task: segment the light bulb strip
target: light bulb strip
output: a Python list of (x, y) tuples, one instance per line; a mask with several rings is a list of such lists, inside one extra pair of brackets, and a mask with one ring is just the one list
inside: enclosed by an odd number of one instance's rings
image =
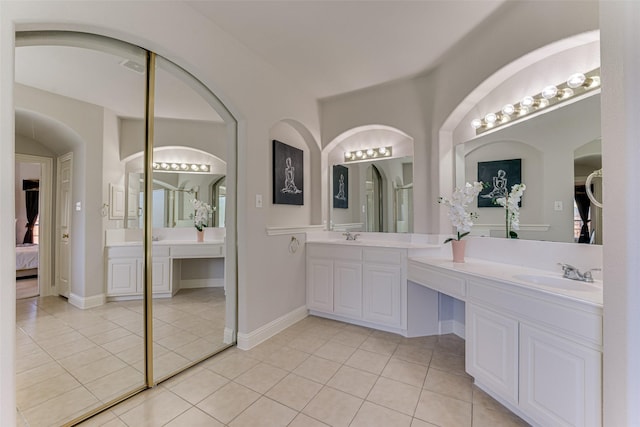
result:
[(503, 107), (501, 111), (486, 114), (483, 118), (472, 119), (471, 126), (475, 129), (476, 135), (492, 130), (511, 122), (519, 120), (525, 116), (543, 109), (563, 103), (571, 99), (600, 88), (600, 69), (598, 68), (584, 74), (578, 73), (572, 74), (566, 82), (553, 86), (547, 86), (538, 94), (531, 96), (525, 96), (520, 102), (512, 104), (508, 104)]
[(386, 146), (384, 147), (379, 147), (356, 150), (346, 151), (344, 154), (344, 162), (352, 162), (369, 160), (383, 158), (388, 158), (392, 156), (392, 146)]
[(187, 163), (183, 162), (175, 162), (168, 161), (164, 162), (152, 162), (152, 169), (157, 172), (174, 172), (197, 173), (210, 173), (211, 169), (211, 166), (207, 164)]

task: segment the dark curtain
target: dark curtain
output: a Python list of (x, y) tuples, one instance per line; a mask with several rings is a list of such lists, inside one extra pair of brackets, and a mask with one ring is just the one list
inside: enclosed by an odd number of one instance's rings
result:
[(38, 216), (39, 208), (39, 182), (32, 180), (23, 180), (23, 190), (25, 190), (27, 222), (26, 226), (27, 230), (22, 243), (33, 243), (33, 230)]
[(582, 221), (582, 225), (578, 243), (590, 243), (590, 233), (588, 224), (589, 220), (590, 200), (587, 195), (585, 186), (584, 185), (580, 186), (575, 186), (575, 199), (579, 214)]

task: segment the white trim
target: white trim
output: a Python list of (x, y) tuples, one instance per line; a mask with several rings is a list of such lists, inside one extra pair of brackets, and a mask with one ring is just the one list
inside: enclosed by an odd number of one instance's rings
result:
[(454, 320), (445, 320), (440, 322), (440, 328), (439, 335), (449, 334), (453, 333), (463, 339), (465, 339), (465, 324), (461, 322)]
[(339, 231), (358, 230), (363, 230), (364, 228), (364, 223), (345, 223), (343, 224), (334, 224), (332, 228), (332, 231)]
[(308, 316), (308, 311), (306, 306), (302, 306), (249, 333), (238, 333), (237, 347), (242, 350), (248, 350), (254, 347)]
[(298, 226), (276, 227), (267, 227), (266, 232), (268, 236), (284, 235), (304, 233), (311, 231), (325, 231), (325, 225), (309, 225), (307, 226)]
[(82, 297), (70, 292), (70, 297), (69, 295), (68, 302), (74, 306), (83, 309), (87, 309), (97, 307), (102, 305), (106, 303), (106, 298), (105, 294), (100, 294), (95, 296), (87, 297)]
[[(519, 224), (519, 231), (528, 231), (545, 232), (550, 229), (550, 224)], [(503, 230), (507, 229), (506, 228), (505, 224), (479, 224), (475, 223), (473, 227), (480, 229)]]
[(229, 328), (225, 327), (224, 331), (224, 335), (223, 342), (226, 344), (232, 344), (236, 339), (236, 335), (234, 329)]
[(224, 287), (225, 283), (224, 279), (217, 279), (188, 279), (187, 280), (183, 279), (180, 280), (179, 289), (193, 289), (197, 288), (220, 287)]

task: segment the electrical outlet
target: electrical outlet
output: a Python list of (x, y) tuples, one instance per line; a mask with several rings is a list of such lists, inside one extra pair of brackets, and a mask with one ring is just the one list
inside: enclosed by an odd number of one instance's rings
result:
[(563, 202), (561, 201), (555, 201), (554, 204), (554, 210), (557, 211), (562, 211), (563, 209)]

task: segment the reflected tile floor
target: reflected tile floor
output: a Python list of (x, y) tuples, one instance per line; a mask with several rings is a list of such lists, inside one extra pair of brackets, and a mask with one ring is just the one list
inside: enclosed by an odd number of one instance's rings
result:
[[(144, 384), (143, 307), (142, 300), (113, 302), (91, 309), (84, 310), (76, 308), (60, 297), (37, 297), (16, 301), (16, 389), (18, 425), (32, 427), (61, 425), (129, 391)], [(154, 373), (156, 378), (162, 378), (224, 346), (225, 300), (223, 288), (183, 289), (172, 298), (153, 300), (154, 330)]]
[(408, 339), (392, 334), (316, 317), (310, 316), (249, 351), (231, 348), (81, 424), (85, 427), (100, 426), (156, 426), (303, 427), (435, 427), (472, 427), (523, 426), (527, 424), (472, 384), (472, 378), (464, 372), (464, 341), (454, 335)]

